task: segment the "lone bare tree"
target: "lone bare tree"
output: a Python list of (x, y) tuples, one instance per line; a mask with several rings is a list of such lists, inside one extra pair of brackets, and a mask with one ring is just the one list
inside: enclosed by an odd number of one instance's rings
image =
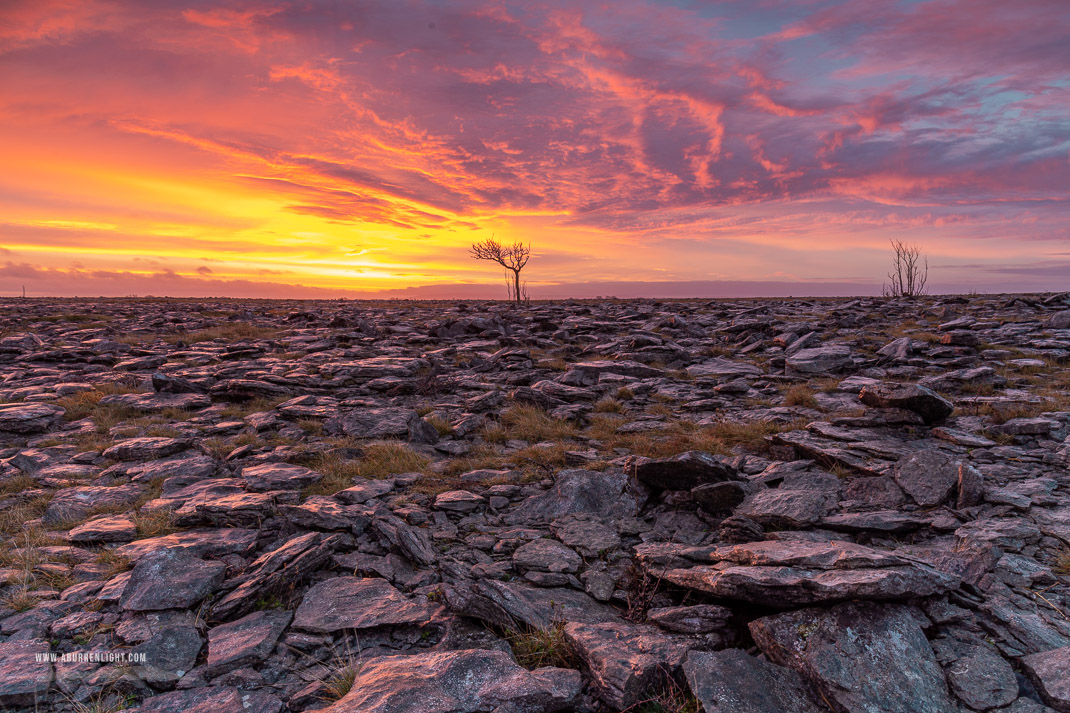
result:
[(887, 274), (891, 284), (885, 284), (883, 290), (884, 296), (899, 297), (915, 297), (925, 294), (928, 272), (928, 266), (927, 257), (921, 253), (920, 247), (915, 244), (906, 244), (899, 240), (891, 240), (894, 253), (893, 269)]
[(516, 242), (511, 246), (507, 246), (497, 241), (492, 237), (483, 241), (474, 243), (469, 251), (472, 258), (479, 260), (488, 260), (496, 263), (512, 273), (512, 282), (509, 286), (509, 296), (520, 304), (522, 297), (522, 291), (520, 279), (520, 274), (530, 257), (530, 245), (525, 245), (520, 242)]

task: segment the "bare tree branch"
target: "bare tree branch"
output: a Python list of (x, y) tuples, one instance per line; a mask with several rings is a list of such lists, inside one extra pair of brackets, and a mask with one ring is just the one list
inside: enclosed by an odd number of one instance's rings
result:
[(520, 277), (520, 272), (526, 265), (530, 257), (530, 246), (517, 241), (511, 246), (504, 245), (492, 237), (483, 241), (475, 243), (471, 246), (470, 256), (478, 260), (486, 260), (494, 262), (513, 273), (513, 283), (510, 287), (510, 297), (514, 298), (517, 303), (521, 302), (522, 293), (527, 292), (521, 288)]
[(891, 284), (885, 284), (883, 290), (884, 296), (901, 297), (915, 297), (925, 294), (928, 272), (927, 256), (922, 254), (919, 246), (906, 244), (899, 240), (891, 240), (894, 253), (892, 270), (887, 274)]

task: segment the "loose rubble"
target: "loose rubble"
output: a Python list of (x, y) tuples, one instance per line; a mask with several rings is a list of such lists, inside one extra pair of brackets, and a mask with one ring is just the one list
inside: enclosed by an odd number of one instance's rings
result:
[(1070, 709), (1070, 295), (1004, 295), (891, 300), (614, 300), (533, 304), (183, 300), (5, 300), (0, 308), (0, 709), (18, 711), (465, 713), (638, 712), (1043, 713)]

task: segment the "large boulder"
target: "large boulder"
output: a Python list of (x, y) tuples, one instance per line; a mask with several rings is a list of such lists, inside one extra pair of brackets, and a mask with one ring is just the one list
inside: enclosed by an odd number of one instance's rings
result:
[(691, 651), (683, 668), (690, 690), (702, 705), (704, 713), (820, 713), (825, 710), (811, 701), (809, 688), (798, 672), (749, 655), (740, 649), (726, 649), (719, 652)]
[(920, 611), (904, 605), (852, 602), (825, 609), (812, 608), (777, 614), (752, 621), (749, 628), (760, 649), (776, 664), (792, 668), (802, 674), (837, 711), (864, 713), (950, 713), (957, 710), (940, 667), (919, 623), (926, 621)]
[(692, 644), (687, 638), (668, 636), (652, 628), (620, 622), (608, 622), (595, 624), (571, 623), (565, 626), (565, 634), (587, 669), (594, 687), (602, 701), (616, 709), (627, 709), (638, 704), (653, 687), (663, 682), (662, 677), (677, 675)]

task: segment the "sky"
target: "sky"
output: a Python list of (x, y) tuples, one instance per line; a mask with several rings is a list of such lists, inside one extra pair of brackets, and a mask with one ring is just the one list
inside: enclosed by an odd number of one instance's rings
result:
[(1, 0), (0, 5), (0, 296), (15, 295), (306, 297), (505, 297), (502, 270), (467, 256), (471, 243), (489, 238), (530, 244), (532, 257), (523, 274), (531, 297), (876, 294), (887, 277), (893, 239), (917, 245), (927, 257), (932, 292), (1070, 290), (1070, 1), (1061, 0), (738, 0), (489, 2), (305, 0), (221, 2), (202, 0)]

